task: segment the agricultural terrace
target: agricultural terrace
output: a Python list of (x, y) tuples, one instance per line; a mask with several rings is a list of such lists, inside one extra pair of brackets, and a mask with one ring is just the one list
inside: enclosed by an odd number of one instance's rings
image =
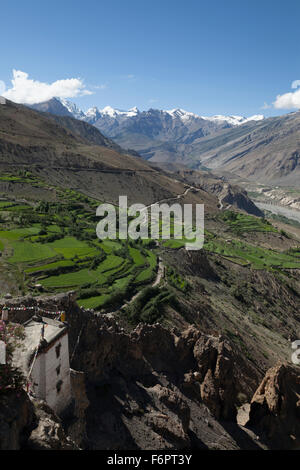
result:
[[(18, 281), (17, 292), (24, 293), (31, 292), (34, 296), (41, 292), (52, 293), (76, 289), (78, 293), (78, 303), (87, 308), (111, 308), (119, 305), (153, 280), (157, 269), (157, 256), (152, 250), (151, 243), (131, 240), (109, 240), (101, 241), (96, 237), (95, 228), (98, 220), (95, 216), (95, 209), (100, 203), (73, 190), (62, 190), (57, 187), (57, 200), (53, 202), (42, 201), (38, 202), (7, 200), (3, 197), (0, 201), (0, 248), (1, 254), (0, 273), (11, 272)], [(38, 187), (46, 187), (44, 183), (27, 172), (19, 176), (9, 175), (2, 175), (0, 179), (17, 183), (29, 183)]]

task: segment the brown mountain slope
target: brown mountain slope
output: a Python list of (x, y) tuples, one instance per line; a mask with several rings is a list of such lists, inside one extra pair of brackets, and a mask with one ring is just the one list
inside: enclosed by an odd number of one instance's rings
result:
[(226, 131), (215, 137), (202, 139), (194, 144), (193, 155), (191, 162), (196, 167), (195, 160), (208, 167), (222, 171), (226, 170), (245, 178), (265, 183), (298, 185), (300, 180), (300, 111), (283, 116), (267, 119), (258, 123), (245, 125)]
[[(15, 172), (20, 169), (26, 169), (55, 185), (79, 190), (86, 194), (99, 200), (117, 202), (119, 195), (127, 195), (129, 203), (138, 202), (149, 204), (163, 199), (176, 197), (186, 191), (186, 185), (153, 168), (140, 158), (124, 153), (120, 154), (121, 149), (92, 126), (70, 118), (50, 116), (7, 101), (7, 104), (0, 106), (0, 169), (1, 173), (10, 172)], [(217, 200), (214, 196), (200, 190), (197, 194), (187, 194), (185, 200), (192, 202), (205, 202), (208, 210), (217, 210)]]
[(248, 196), (247, 192), (236, 185), (230, 183), (223, 177), (218, 176), (209, 171), (203, 171), (188, 169), (180, 165), (165, 163), (160, 163), (151, 165), (154, 167), (159, 167), (172, 174), (177, 178), (185, 181), (194, 186), (217, 196), (220, 208), (232, 206), (238, 209), (244, 210), (246, 213), (258, 216), (263, 216), (262, 212)]

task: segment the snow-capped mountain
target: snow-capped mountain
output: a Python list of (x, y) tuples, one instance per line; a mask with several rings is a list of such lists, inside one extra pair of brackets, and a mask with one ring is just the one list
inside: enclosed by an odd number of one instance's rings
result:
[(123, 111), (121, 110), (115, 109), (109, 106), (106, 106), (106, 107), (101, 110), (100, 109), (100, 114), (107, 115), (114, 118), (119, 117), (132, 117), (136, 116), (139, 112), (139, 110), (137, 108), (137, 107), (132, 108), (127, 111)]
[[(179, 119), (185, 122), (189, 120), (197, 120), (201, 119), (213, 122), (224, 122), (231, 126), (238, 126), (251, 121), (258, 121), (264, 119), (264, 115), (255, 115), (250, 117), (236, 116), (234, 115), (230, 116), (218, 115), (209, 117), (207, 116), (200, 116), (194, 113), (178, 108), (170, 110), (161, 110), (161, 113), (165, 113), (175, 119)], [(60, 100), (74, 116), (74, 117), (88, 121), (98, 119), (102, 116), (108, 116), (115, 119), (133, 118), (134, 117), (141, 113), (136, 106), (126, 111), (117, 109), (107, 106), (103, 109), (99, 109), (96, 107), (90, 108), (85, 114), (74, 105), (72, 110), (72, 103), (64, 100)]]
[(101, 114), (97, 107), (93, 107), (89, 109), (88, 110), (84, 116), (84, 120), (92, 124), (98, 120), (101, 116)]
[(225, 122), (232, 126), (238, 126), (251, 121), (258, 121), (264, 119), (264, 115), (255, 115), (247, 118), (242, 116), (236, 116), (234, 115), (230, 116), (218, 115), (209, 117), (205, 116), (200, 116), (191, 112), (186, 111), (182, 109), (174, 109), (170, 110), (166, 110), (162, 112), (167, 113), (174, 118), (179, 118), (185, 121), (193, 119), (195, 120), (200, 119), (207, 120), (213, 122)]
[(86, 113), (85, 113), (80, 109), (78, 108), (76, 104), (67, 100), (63, 99), (59, 99), (59, 100), (61, 103), (68, 111), (74, 118), (81, 120), (85, 119)]
[(66, 113), (71, 114), (74, 118), (87, 121), (91, 123), (101, 118), (109, 117), (110, 118), (124, 121), (125, 119), (136, 118), (138, 115), (143, 114), (158, 112), (163, 115), (167, 115), (174, 119), (178, 119), (184, 122), (191, 121), (204, 120), (219, 123), (225, 123), (231, 126), (238, 126), (251, 121), (259, 121), (265, 118), (263, 115), (256, 115), (249, 117), (238, 116), (234, 115), (228, 116), (220, 115), (210, 116), (201, 116), (191, 112), (178, 108), (167, 110), (155, 110), (151, 109), (142, 112), (136, 107), (131, 108), (127, 111), (114, 108), (107, 106), (102, 109), (95, 107), (90, 108), (85, 112), (79, 108), (76, 104), (68, 100), (60, 98), (53, 98), (51, 101), (31, 106), (37, 109), (42, 108), (46, 108), (48, 104), (53, 106), (55, 102), (62, 105), (65, 109)]
[(226, 122), (230, 125), (233, 126), (237, 126), (253, 121), (260, 121), (264, 119), (264, 115), (254, 115), (250, 117), (247, 118), (245, 117), (233, 115), (231, 116), (215, 115), (217, 116), (207, 117), (202, 116), (202, 119), (211, 120), (209, 121), (216, 122)]
[(150, 109), (146, 111), (141, 111), (134, 107), (126, 111), (107, 106), (102, 109), (93, 107), (84, 112), (71, 102), (63, 99), (54, 98), (48, 102), (31, 106), (38, 110), (56, 114), (72, 116), (77, 119), (85, 121), (95, 126), (106, 136), (113, 139), (122, 147), (134, 149), (145, 158), (153, 160), (178, 160), (178, 152), (181, 158), (194, 153), (194, 143), (198, 144), (201, 139), (207, 136), (215, 134), (225, 129), (232, 128), (246, 124), (253, 125), (265, 118), (261, 114), (249, 117), (216, 115), (211, 117), (203, 116), (178, 108), (167, 110)]

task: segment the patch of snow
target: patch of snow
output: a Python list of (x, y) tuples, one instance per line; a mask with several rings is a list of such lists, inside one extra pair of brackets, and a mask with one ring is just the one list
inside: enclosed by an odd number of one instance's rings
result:
[(100, 113), (97, 107), (93, 107), (89, 109), (88, 109), (86, 113), (85, 114), (86, 117), (89, 118), (97, 118), (95, 117), (100, 116)]
[(264, 119), (264, 115), (255, 115), (248, 118), (242, 116), (238, 116), (234, 115), (230, 116), (218, 115), (214, 115), (216, 116), (209, 117), (201, 116), (202, 119), (211, 121), (216, 122), (226, 122), (229, 124), (233, 126), (238, 126), (251, 121), (259, 121)]
[(174, 118), (178, 118), (182, 120), (187, 120), (193, 118), (198, 118), (200, 117), (191, 112), (189, 112), (179, 108), (175, 109), (169, 110), (163, 110), (163, 112), (168, 114), (172, 116)]
[(78, 108), (76, 104), (65, 99), (61, 98), (59, 98), (59, 100), (64, 107), (77, 119), (82, 119), (85, 117), (85, 113), (80, 109)]
[(210, 121), (215, 122), (226, 122), (232, 126), (238, 126), (251, 121), (259, 121), (264, 119), (264, 115), (255, 115), (248, 118), (241, 116), (232, 115), (232, 116), (217, 115), (210, 117), (204, 116), (200, 116), (194, 113), (183, 110), (184, 109), (177, 108), (177, 109), (165, 110), (161, 111), (168, 114), (174, 118), (178, 118), (184, 121), (191, 119), (201, 119)]
[(106, 106), (106, 107), (101, 110), (100, 109), (101, 114), (107, 115), (111, 117), (116, 117), (120, 116), (125, 117), (131, 117), (136, 116), (139, 112), (138, 108), (136, 107), (132, 108), (127, 111), (126, 111), (115, 109), (110, 106)]

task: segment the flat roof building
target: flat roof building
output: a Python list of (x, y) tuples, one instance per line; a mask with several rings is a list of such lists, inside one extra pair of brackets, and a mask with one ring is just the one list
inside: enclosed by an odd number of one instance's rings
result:
[(49, 406), (58, 414), (62, 413), (71, 401), (71, 395), (70, 372), (68, 338), (68, 326), (63, 322), (39, 316), (34, 316), (30, 320), (23, 324), (26, 336), (14, 353), (14, 362), (15, 366), (20, 367), (28, 381), (30, 393), (37, 398), (46, 401)]

